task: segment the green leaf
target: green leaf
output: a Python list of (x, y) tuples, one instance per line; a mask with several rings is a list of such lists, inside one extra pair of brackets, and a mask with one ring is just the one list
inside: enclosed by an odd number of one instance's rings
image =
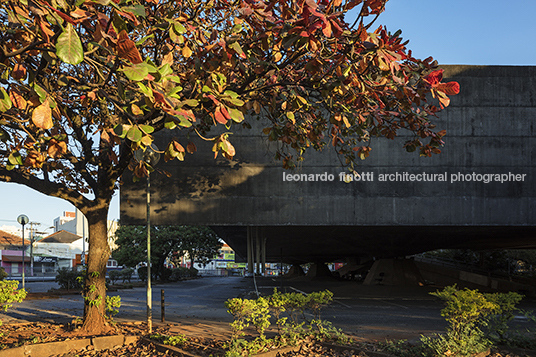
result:
[(11, 109), (12, 105), (11, 99), (10, 99), (8, 94), (3, 87), (0, 87), (0, 111), (3, 112), (7, 111), (7, 110)]
[(198, 100), (192, 99), (187, 99), (189, 100), (185, 100), (180, 104), (185, 105), (187, 105), (191, 107), (196, 107), (198, 104), (199, 103)]
[(140, 64), (135, 64), (131, 66), (120, 69), (127, 77), (129, 79), (133, 81), (140, 81), (146, 78), (149, 73), (149, 66), (145, 63), (138, 63)]
[(244, 120), (244, 116), (242, 112), (239, 110), (235, 108), (227, 108), (229, 113), (231, 116), (232, 120), (238, 123), (242, 122)]
[(287, 118), (294, 122), (295, 122), (295, 116), (293, 112), (286, 112), (286, 114)]
[(234, 42), (232, 43), (228, 46), (240, 55), (244, 54), (244, 53), (239, 43), (238, 42)]
[(177, 94), (183, 90), (184, 89), (180, 86), (178, 86), (171, 89), (171, 90), (168, 94), (169, 97), (173, 97), (174, 98), (180, 99), (180, 96)]
[(146, 96), (152, 98), (153, 96), (153, 94), (152, 89), (149, 88), (142, 83), (140, 82), (138, 83), (137, 83), (140, 90)]
[(176, 33), (181, 35), (187, 32), (186, 28), (182, 24), (182, 23), (175, 21), (174, 24), (174, 30)]
[(181, 81), (180, 82), (180, 77), (178, 76), (172, 75), (174, 76), (168, 76), (165, 78), (172, 82), (179, 84)]
[(78, 64), (82, 62), (84, 58), (83, 49), (81, 41), (76, 31), (73, 26), (68, 22), (62, 33), (58, 38), (56, 45), (56, 54), (63, 62), (74, 65)]
[(23, 165), (22, 157), (20, 153), (18, 151), (14, 151), (16, 152), (13, 152), (9, 155), (8, 160), (11, 165)]
[(152, 134), (150, 133), (154, 132), (154, 128), (152, 126), (146, 125), (141, 125), (139, 126), (142, 131), (147, 134)]
[(181, 115), (180, 114), (177, 118), (181, 122), (177, 125), (179, 125), (183, 127), (188, 128), (192, 126), (192, 123), (185, 117)]
[(10, 140), (10, 136), (8, 132), (7, 132), (1, 128), (0, 129), (0, 141), (5, 142), (9, 141)]
[(36, 84), (35, 83), (33, 88), (38, 96), (41, 104), (42, 103), (47, 99), (47, 92), (43, 88)]
[(169, 120), (164, 123), (165, 128), (171, 130), (177, 127), (177, 125), (174, 120)]
[(229, 90), (225, 90), (224, 93), (224, 95), (230, 96), (231, 98), (235, 99), (239, 97), (239, 94), (233, 91)]
[(114, 127), (114, 133), (121, 138), (124, 138), (127, 134), (127, 133), (132, 126), (131, 125), (127, 125), (119, 124)]
[(150, 38), (154, 38), (154, 34), (149, 34), (151, 35), (148, 35), (142, 38), (136, 42), (135, 43), (136, 46), (140, 46), (141, 45), (147, 40)]
[(142, 139), (143, 135), (143, 133), (137, 125), (133, 125), (128, 131), (126, 135), (127, 139), (128, 139), (133, 142), (138, 142)]
[(122, 12), (123, 11), (130, 12), (138, 16), (145, 18), (146, 16), (145, 7), (142, 5), (141, 5), (137, 4), (139, 5), (133, 5), (121, 7)]
[(161, 76), (166, 76), (173, 73), (173, 70), (172, 70), (170, 65), (168, 64), (166, 64), (161, 67), (160, 66), (159, 70), (158, 70)]

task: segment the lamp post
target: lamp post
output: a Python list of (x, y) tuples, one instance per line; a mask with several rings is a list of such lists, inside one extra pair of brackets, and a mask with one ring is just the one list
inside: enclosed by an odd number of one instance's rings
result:
[(25, 289), (25, 252), (24, 231), (24, 227), (29, 221), (28, 215), (20, 214), (17, 219), (18, 223), (22, 225), (22, 248), (23, 246), (22, 253), (22, 289)]
[[(147, 318), (148, 332), (152, 334), (152, 299), (151, 276), (151, 254), (150, 231), (150, 171), (147, 175), (146, 198), (146, 213), (147, 235)], [(143, 161), (153, 167), (157, 164), (160, 158), (160, 154), (156, 145), (152, 144), (144, 150), (137, 150), (135, 153), (135, 158), (139, 161)]]

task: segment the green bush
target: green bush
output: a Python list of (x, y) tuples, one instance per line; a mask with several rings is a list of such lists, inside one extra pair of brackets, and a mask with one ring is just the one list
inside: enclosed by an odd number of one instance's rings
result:
[[(13, 302), (21, 302), (25, 298), (27, 294), (26, 290), (22, 289), (18, 289), (18, 285), (19, 285), (18, 281), (6, 280), (0, 280), (0, 311), (7, 311), (11, 307)], [(3, 324), (0, 320), (0, 326)]]
[(145, 266), (138, 268), (138, 275), (139, 279), (145, 282), (146, 280), (147, 282), (147, 267)]
[(107, 295), (106, 298), (106, 311), (107, 315), (110, 319), (120, 311), (118, 310), (121, 306), (121, 299), (119, 295), (111, 296)]
[(119, 270), (114, 269), (109, 271), (108, 272), (108, 276), (111, 284), (114, 284), (120, 279), (121, 275), (121, 271)]
[(121, 277), (124, 283), (128, 281), (130, 284), (132, 276), (132, 275), (134, 271), (132, 268), (125, 268), (121, 270), (120, 271)]
[(5, 271), (5, 269), (1, 267), (0, 268), (0, 281), (3, 281), (8, 275)]
[(507, 323), (512, 319), (516, 304), (521, 300), (522, 296), (516, 293), (505, 293), (484, 294), (476, 290), (465, 289), (460, 291), (453, 285), (431, 294), (444, 300), (445, 306), (441, 313), (448, 323), (446, 334), (430, 337), (421, 337), (421, 342), (431, 356), (442, 356), (446, 355), (459, 356), (470, 356), (487, 350), (493, 343), (492, 338), (501, 339), (505, 336), (508, 328)]
[(518, 310), (515, 306), (523, 299), (523, 295), (513, 292), (501, 293), (485, 294), (486, 299), (494, 303), (498, 306), (494, 313), (487, 318), (487, 329), (490, 335), (500, 343), (504, 343), (508, 337), (508, 331), (509, 327), (508, 324), (514, 317), (514, 311)]
[(60, 268), (57, 273), (56, 278), (55, 276), (55, 281), (60, 285), (61, 289), (71, 290), (72, 289), (82, 289), (83, 286), (84, 272), (69, 268)]
[[(309, 310), (316, 316), (320, 317), (320, 310), (332, 301), (333, 293), (327, 290), (306, 295), (298, 293), (281, 293), (274, 289), (274, 294), (267, 297), (260, 297), (254, 300), (235, 298), (227, 300), (225, 304), (229, 313), (235, 318), (231, 324), (232, 334), (231, 340), (227, 345), (228, 351), (226, 356), (239, 356), (255, 354), (264, 350), (271, 345), (286, 345), (293, 344), (306, 335), (312, 335), (317, 339), (324, 341), (328, 339), (339, 342), (348, 342), (348, 338), (339, 330), (333, 327), (329, 322), (318, 319), (313, 319), (308, 326), (305, 326), (305, 311)], [(270, 327), (270, 312), (274, 315), (279, 335), (272, 339), (266, 339), (265, 330)], [(254, 327), (259, 336), (251, 341), (239, 338), (245, 334), (244, 330), (250, 326)], [(287, 317), (282, 317), (283, 312), (291, 317), (291, 324), (287, 325)]]
[(169, 276), (169, 280), (172, 281), (179, 281), (188, 278), (197, 277), (198, 273), (198, 270), (194, 268), (179, 267), (171, 269), (171, 275)]
[(172, 274), (172, 269), (171, 269), (164, 267), (163, 267), (160, 272), (159, 280), (164, 281), (170, 281), (170, 278)]

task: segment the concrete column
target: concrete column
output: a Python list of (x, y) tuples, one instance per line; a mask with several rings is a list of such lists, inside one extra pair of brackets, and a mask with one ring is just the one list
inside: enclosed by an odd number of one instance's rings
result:
[(252, 227), (248, 226), (247, 229), (247, 268), (248, 274), (253, 274), (253, 258), (252, 251), (253, 253), (252, 240)]
[(259, 227), (255, 227), (255, 234), (256, 262), (256, 274), (260, 274), (261, 272), (260, 266), (261, 260), (261, 244), (260, 233), (260, 229)]
[(261, 227), (260, 231), (261, 235), (260, 240), (261, 238), (261, 267), (262, 275), (265, 276), (266, 270), (266, 240), (267, 240), (264, 227)]

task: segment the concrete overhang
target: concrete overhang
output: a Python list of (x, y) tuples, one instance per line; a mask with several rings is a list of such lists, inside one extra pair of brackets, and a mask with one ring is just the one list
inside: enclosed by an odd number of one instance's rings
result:
[[(198, 153), (187, 156), (184, 162), (173, 161), (158, 166), (171, 173), (171, 177), (152, 174), (152, 224), (187, 224), (212, 226), (240, 255), (245, 256), (246, 226), (263, 227), (269, 259), (292, 261), (331, 260), (354, 256), (399, 256), (440, 248), (500, 249), (505, 248), (536, 248), (535, 166), (536, 158), (536, 67), (482, 66), (445, 66), (445, 77), (460, 82), (461, 91), (435, 121), (438, 128), (447, 130), (443, 152), (430, 158), (406, 152), (402, 147), (406, 138), (400, 137), (394, 140), (374, 139), (370, 156), (359, 169), (360, 176), (348, 183), (341, 179), (345, 173), (335, 153), (329, 148), (320, 153), (308, 153), (302, 166), (294, 172), (283, 171), (280, 163), (273, 161), (272, 143), (260, 135), (263, 127), (262, 121), (253, 121), (251, 130), (240, 129), (230, 138), (238, 153), (232, 162), (219, 158), (214, 160), (210, 142), (196, 141)], [(126, 177), (121, 188), (121, 224), (146, 224), (145, 186)], [(186, 144), (183, 133), (177, 131), (158, 136), (157, 142), (161, 147), (174, 135)]]

